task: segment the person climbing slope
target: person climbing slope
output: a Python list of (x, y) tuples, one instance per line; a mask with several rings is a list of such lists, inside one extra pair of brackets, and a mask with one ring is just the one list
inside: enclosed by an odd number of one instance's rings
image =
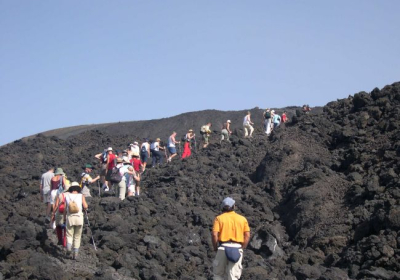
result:
[(66, 205), (66, 211), (64, 211), (64, 221), (66, 221), (67, 252), (67, 256), (71, 256), (72, 252), (72, 259), (77, 259), (81, 242), (83, 223), (84, 218), (82, 209), (87, 209), (88, 207), (85, 198), (81, 193), (81, 189), (78, 182), (73, 182), (70, 187), (66, 195), (65, 199)]
[(142, 173), (145, 172), (146, 167), (147, 165), (147, 161), (150, 156), (150, 148), (149, 139), (146, 138), (142, 144), (140, 150), (140, 156), (143, 167), (143, 169)]
[(232, 134), (232, 131), (230, 129), (231, 121), (229, 120), (227, 120), (226, 123), (223, 124), (221, 132), (221, 138), (220, 143), (224, 140), (228, 141), (229, 143), (230, 141), (230, 134)]
[(271, 112), (269, 108), (267, 108), (263, 114), (264, 118), (264, 122), (265, 134), (266, 132), (267, 136), (269, 136), (271, 132), (271, 116), (272, 118)]
[(209, 139), (211, 132), (211, 126), (212, 126), (211, 122), (207, 123), (207, 124), (202, 126), (200, 132), (203, 138), (204, 144), (203, 143), (203, 148), (206, 148), (209, 144)]
[(167, 162), (171, 162), (171, 161), (177, 154), (176, 148), (176, 144), (181, 143), (175, 139), (177, 133), (174, 130), (173, 132), (169, 138), (168, 141), (168, 150), (170, 154), (170, 155), (167, 160)]
[(42, 201), (45, 203), (46, 207), (46, 219), (45, 217), (46, 222), (50, 222), (51, 206), (51, 180), (54, 176), (54, 167), (51, 167), (48, 171), (42, 174), (40, 184), (40, 193)]
[(91, 164), (85, 164), (84, 168), (83, 166), (84, 171), (81, 175), (81, 183), (82, 191), (81, 193), (86, 197), (91, 197), (89, 186), (89, 185), (94, 183), (101, 178), (98, 176), (93, 179), (92, 178), (90, 175), (90, 174), (94, 168)]
[(191, 142), (193, 138), (194, 140), (195, 134), (193, 133), (193, 129), (189, 129), (184, 138), (184, 140), (185, 140), (183, 153), (181, 158), (183, 159), (190, 156), (191, 154)]
[(243, 121), (243, 125), (245, 133), (244, 137), (246, 138), (247, 137), (251, 138), (253, 133), (254, 129), (252, 125), (255, 123), (251, 122), (251, 113), (252, 112), (248, 111), (246, 116), (244, 117)]

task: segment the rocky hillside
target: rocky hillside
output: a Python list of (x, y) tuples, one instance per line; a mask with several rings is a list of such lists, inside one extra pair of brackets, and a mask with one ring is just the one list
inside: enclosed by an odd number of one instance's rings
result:
[[(380, 89), (375, 89), (370, 93), (362, 92), (326, 105), (320, 114), (293, 116), (290, 123), (277, 129), (269, 139), (265, 136), (258, 121), (254, 139), (243, 139), (240, 125), (236, 125), (236, 134), (232, 138), (232, 143), (218, 143), (219, 135), (214, 135), (210, 147), (195, 152), (191, 158), (146, 171), (143, 181), (143, 195), (121, 201), (105, 194), (97, 198), (98, 189), (91, 190), (94, 196), (89, 201), (91, 227), (85, 226), (79, 262), (65, 259), (63, 251), (56, 244), (54, 233), (45, 227), (44, 207), (40, 201), (38, 180), (41, 174), (52, 164), (62, 167), (72, 180), (76, 180), (84, 163), (93, 161), (93, 156), (107, 146), (122, 147), (144, 135), (139, 131), (116, 133), (117, 129), (91, 129), (84, 132), (72, 133), (63, 138), (41, 135), (2, 147), (0, 163), (0, 275), (7, 279), (200, 279), (212, 279), (211, 268), (215, 252), (211, 251), (210, 231), (221, 201), (227, 194), (235, 199), (239, 212), (247, 217), (253, 233), (249, 248), (245, 251), (243, 279), (277, 280), (400, 279), (400, 190), (399, 185), (400, 127), (400, 82)], [(198, 126), (196, 121), (182, 115), (174, 118), (174, 124), (184, 131), (186, 126)], [(197, 122), (224, 118), (210, 111)], [(253, 120), (261, 119), (261, 110), (254, 109)], [(96, 252), (90, 242), (92, 233), (97, 246)], [(237, 119), (236, 123), (241, 123), (242, 111)]]

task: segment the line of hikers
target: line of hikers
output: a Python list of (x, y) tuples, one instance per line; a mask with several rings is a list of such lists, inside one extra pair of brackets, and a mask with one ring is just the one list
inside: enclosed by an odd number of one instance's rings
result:
[[(95, 167), (88, 163), (83, 166), (83, 171), (80, 176), (80, 181), (70, 182), (62, 168), (51, 168), (41, 176), (40, 191), (43, 202), (47, 204), (46, 213), (46, 222), (52, 224), (57, 234), (58, 244), (67, 248), (67, 253), (75, 259), (78, 255), (84, 217), (83, 213), (88, 207), (85, 197), (91, 197), (90, 185), (99, 184), (99, 197), (102, 189), (106, 192), (113, 191), (122, 201), (127, 196), (139, 196), (141, 177), (146, 170), (148, 159), (152, 158), (152, 167), (162, 164), (165, 156), (167, 164), (177, 156), (177, 146), (184, 142), (181, 160), (191, 156), (192, 147), (197, 148), (196, 135), (191, 128), (179, 142), (176, 138), (177, 133), (175, 131), (169, 136), (167, 144), (162, 147), (160, 137), (153, 141), (145, 138), (141, 145), (136, 141), (129, 145), (126, 150), (114, 151), (111, 146), (94, 157), (99, 160), (101, 166), (100, 175), (94, 178), (90, 176)], [(273, 129), (277, 128), (281, 122), (289, 121), (285, 112), (280, 116), (273, 111), (267, 108), (263, 114), (264, 129), (266, 134), (270, 135)], [(254, 130), (250, 112), (243, 118), (244, 137), (251, 138)], [(200, 132), (203, 142), (202, 148), (208, 147), (212, 123), (207, 123), (201, 127)], [(220, 143), (224, 140), (230, 142), (231, 128), (231, 121), (228, 120), (222, 125)]]

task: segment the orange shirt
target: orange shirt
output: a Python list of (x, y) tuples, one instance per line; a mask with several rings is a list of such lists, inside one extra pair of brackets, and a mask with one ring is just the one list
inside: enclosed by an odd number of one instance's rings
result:
[(218, 240), (221, 242), (225, 242), (232, 241), (242, 243), (244, 242), (244, 232), (251, 232), (246, 218), (232, 211), (229, 212), (226, 212), (220, 215), (215, 218), (212, 231), (215, 232), (219, 232)]

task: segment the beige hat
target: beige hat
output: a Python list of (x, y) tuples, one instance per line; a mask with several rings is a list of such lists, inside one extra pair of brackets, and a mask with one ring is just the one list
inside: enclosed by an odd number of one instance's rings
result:
[(227, 120), (227, 123), (231, 123), (231, 121), (229, 120)]
[(193, 132), (193, 129), (189, 129), (188, 132)]
[(113, 150), (112, 147), (110, 147), (106, 150), (108, 151), (112, 151)]
[(161, 139), (159, 138), (157, 138), (156, 141), (161, 141)]
[(121, 158), (117, 158), (117, 163), (122, 163), (123, 161), (123, 159)]

